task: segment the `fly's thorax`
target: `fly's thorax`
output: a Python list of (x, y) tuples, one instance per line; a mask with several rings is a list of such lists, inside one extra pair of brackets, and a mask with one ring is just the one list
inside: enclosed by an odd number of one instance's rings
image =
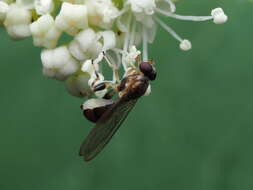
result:
[(149, 79), (140, 72), (136, 72), (132, 74), (127, 76), (123, 79), (118, 87), (119, 92), (119, 96), (126, 96), (130, 99), (135, 99), (140, 97), (144, 95), (149, 85)]

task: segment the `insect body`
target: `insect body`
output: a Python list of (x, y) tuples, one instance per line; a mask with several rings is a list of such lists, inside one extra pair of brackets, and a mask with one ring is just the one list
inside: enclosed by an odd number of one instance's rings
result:
[(82, 144), (80, 148), (80, 153), (79, 151), (80, 156), (83, 156), (85, 161), (92, 160), (107, 144), (119, 128), (140, 97), (143, 96), (148, 88), (150, 80), (155, 80), (156, 76), (156, 73), (152, 65), (148, 62), (144, 62), (140, 64), (140, 71), (137, 71), (137, 69), (130, 69), (126, 76), (120, 83), (118, 87), (119, 94), (120, 98), (116, 102), (112, 104), (107, 104), (110, 105), (107, 109), (102, 115), (98, 116), (99, 118), (94, 119), (94, 121), (97, 119), (95, 127), (92, 129)]

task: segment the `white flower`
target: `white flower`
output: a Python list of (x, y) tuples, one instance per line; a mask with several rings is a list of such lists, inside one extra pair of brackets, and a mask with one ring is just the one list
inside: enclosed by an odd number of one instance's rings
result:
[(61, 34), (61, 31), (57, 28), (55, 27), (55, 23), (53, 18), (51, 15), (47, 14), (42, 16), (37, 20), (30, 25), (30, 29), (33, 37), (33, 41), (35, 46), (42, 46), (48, 48), (52, 48), (56, 47), (57, 43), (58, 40)]
[(70, 54), (66, 46), (62, 46), (55, 49), (49, 49), (43, 50), (41, 54), (41, 58), (43, 66), (43, 71), (44, 75), (49, 77), (58, 79), (59, 80), (64, 80), (69, 76), (77, 71), (78, 67), (78, 63), (77, 62)]
[(6, 2), (2, 1), (0, 1), (0, 23), (2, 23), (6, 17), (6, 15), (9, 10), (9, 6)]
[(97, 64), (93, 64), (92, 61), (93, 60), (88, 60), (84, 62), (81, 68), (82, 71), (89, 74), (90, 76), (94, 74), (96, 69), (97, 71), (98, 69), (98, 65)]
[(98, 41), (97, 36), (97, 34), (91, 29), (86, 29), (75, 36), (74, 40), (70, 43), (69, 48), (70, 51), (73, 56), (77, 59), (81, 61), (83, 61), (87, 59), (95, 59), (99, 54), (102, 50), (102, 43)]
[(191, 49), (192, 47), (192, 45), (190, 41), (185, 39), (186, 40), (182, 40), (180, 44), (180, 49), (184, 51), (187, 51)]
[(92, 95), (94, 93), (91, 90), (90, 86), (88, 84), (89, 78), (90, 80), (90, 75), (87, 73), (80, 71), (75, 74), (71, 75), (65, 82), (65, 86), (68, 92), (72, 95), (78, 97), (83, 97)]
[(134, 64), (136, 60), (136, 58), (142, 53), (138, 50), (137, 50), (135, 46), (132, 46), (130, 49), (129, 54), (128, 51), (125, 55), (124, 57), (123, 55), (123, 61), (127, 66), (127, 67)]
[(37, 14), (42, 15), (47, 14), (52, 12), (54, 8), (54, 4), (53, 0), (36, 0), (34, 1), (35, 9)]
[(211, 13), (211, 14), (213, 18), (213, 22), (216, 24), (224, 24), (227, 20), (228, 19), (227, 14), (226, 16), (222, 8), (215, 8), (217, 9), (213, 9)]
[(15, 5), (11, 5), (9, 10), (6, 16), (6, 18), (4, 22), (4, 26), (6, 27), (7, 31), (11, 38), (15, 39), (19, 39), (30, 36), (31, 34), (29, 26), (31, 22), (31, 13), (30, 11), (20, 7), (18, 7)]
[(119, 10), (115, 7), (111, 0), (86, 0), (85, 4), (86, 4), (88, 9), (89, 23), (93, 25), (99, 26), (105, 28), (109, 28), (113, 22), (115, 18), (117, 18), (119, 14)]
[(116, 38), (114, 32), (110, 31), (106, 31), (98, 33), (97, 33), (93, 30), (89, 28), (89, 29), (84, 30), (75, 36), (74, 40), (70, 43), (69, 48), (70, 51), (73, 56), (77, 59), (81, 61), (83, 61), (89, 59), (95, 59), (101, 52), (115, 47), (116, 43)]
[(108, 31), (99, 32), (98, 35), (101, 35), (103, 43), (103, 51), (107, 51), (106, 50), (114, 48), (116, 45), (116, 37), (114, 32), (110, 30), (106, 30)]
[(56, 18), (56, 26), (70, 35), (74, 35), (78, 33), (81, 29), (84, 29), (88, 27), (87, 13), (87, 9), (85, 5), (80, 5), (72, 4), (64, 2), (62, 5), (61, 10), (59, 14)]
[(138, 13), (142, 13), (142, 12), (148, 15), (152, 15), (154, 12), (155, 6), (156, 8), (155, 0), (128, 0), (127, 3), (129, 3), (131, 6), (132, 11)]

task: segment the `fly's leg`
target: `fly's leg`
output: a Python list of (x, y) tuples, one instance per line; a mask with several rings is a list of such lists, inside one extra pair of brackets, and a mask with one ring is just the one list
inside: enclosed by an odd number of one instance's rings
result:
[[(111, 69), (112, 69), (113, 73), (113, 77), (112, 81), (106, 80), (99, 82), (101, 83), (97, 83), (95, 82), (92, 86), (94, 92), (99, 91), (104, 89), (108, 89), (108, 91), (112, 92), (113, 91), (117, 92), (117, 87), (120, 82), (120, 78), (118, 70), (118, 66), (110, 61), (108, 57), (106, 56), (105, 52), (102, 52), (102, 53), (98, 59), (100, 61), (104, 58)], [(95, 64), (97, 64), (97, 61), (95, 61), (95, 63), (93, 62), (95, 73), (98, 78), (99, 78), (98, 71), (97, 72)], [(113, 93), (109, 93), (111, 94)]]
[(117, 65), (111, 62), (103, 50), (103, 54), (106, 61), (109, 66), (109, 68), (110, 66), (113, 72), (113, 78), (112, 83), (117, 84), (121, 83), (120, 82), (120, 78), (118, 70), (119, 69)]

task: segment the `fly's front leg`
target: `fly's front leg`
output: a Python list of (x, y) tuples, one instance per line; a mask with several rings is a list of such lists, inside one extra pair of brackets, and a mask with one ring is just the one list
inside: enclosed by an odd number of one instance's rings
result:
[(93, 88), (93, 92), (99, 91), (102, 90), (107, 89), (107, 91), (103, 98), (106, 99), (112, 99), (112, 98), (118, 91), (117, 85), (118, 87), (118, 85), (112, 81), (103, 81), (103, 82), (96, 84)]
[(111, 62), (103, 50), (103, 54), (106, 61), (109, 66), (112, 70), (113, 74), (113, 78), (112, 82), (115, 84), (119, 84), (120, 82), (120, 78), (118, 70), (119, 69), (117, 65)]
[(98, 91), (103, 90), (109, 88), (111, 88), (115, 90), (117, 89), (117, 84), (112, 81), (103, 81), (94, 85), (92, 90), (95, 92)]

